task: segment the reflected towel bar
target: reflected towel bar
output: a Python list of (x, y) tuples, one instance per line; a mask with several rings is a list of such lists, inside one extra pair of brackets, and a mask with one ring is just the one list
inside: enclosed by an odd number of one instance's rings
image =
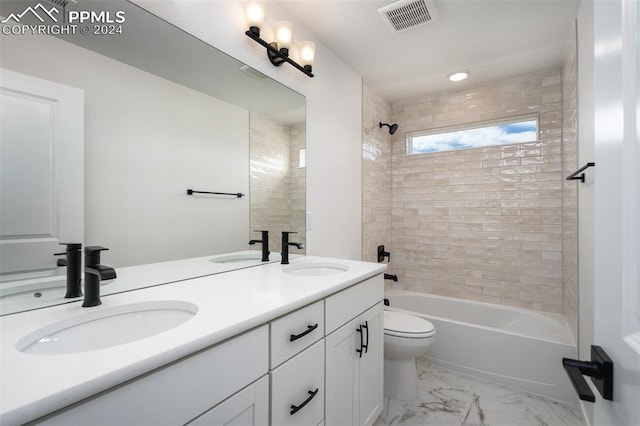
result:
[(204, 194), (223, 195), (227, 195), (234, 196), (238, 198), (242, 198), (245, 194), (241, 193), (232, 193), (218, 192), (198, 191), (190, 189), (187, 189), (187, 195), (200, 194)]
[(580, 173), (590, 167), (594, 167), (595, 166), (595, 162), (588, 162), (587, 164), (576, 171), (567, 177), (566, 180), (580, 180), (583, 184), (585, 181), (585, 177), (584, 173)]

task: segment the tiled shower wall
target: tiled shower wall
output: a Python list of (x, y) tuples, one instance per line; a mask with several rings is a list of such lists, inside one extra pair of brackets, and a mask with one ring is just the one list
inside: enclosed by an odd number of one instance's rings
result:
[[(577, 223), (578, 219), (577, 202), (577, 182), (563, 180), (562, 231), (563, 253), (562, 261), (563, 273), (563, 310), (573, 336), (577, 339), (578, 285), (577, 268), (578, 246)], [(563, 176), (567, 176), (572, 173), (578, 168), (577, 159), (577, 122), (578, 118), (577, 109), (577, 44), (575, 25), (569, 40), (562, 67), (562, 121), (563, 125), (562, 136), (562, 154)]]
[[(250, 119), (250, 186), (251, 190), (250, 203), (250, 222), (251, 230), (270, 230), (270, 248), (272, 252), (279, 252), (281, 248), (281, 231), (299, 232), (289, 240), (305, 244), (305, 169), (298, 167), (298, 152), (305, 144), (304, 124), (291, 126), (278, 123), (262, 115), (251, 112)], [(290, 253), (305, 253), (292, 247)], [(259, 239), (259, 233), (251, 235)]]
[[(561, 96), (561, 69), (552, 69), (464, 89), (396, 102), (392, 106), (392, 119), (401, 128), (392, 139), (392, 204), (393, 272), (398, 274), (403, 289), (559, 313), (563, 313), (562, 248), (562, 205)], [(539, 114), (540, 138), (537, 142), (430, 154), (406, 155), (405, 133), (533, 113)]]
[(364, 84), (363, 91), (363, 243), (362, 252), (364, 261), (377, 262), (377, 246), (383, 244), (388, 252), (392, 250), (391, 243), (391, 137), (387, 128), (379, 129), (379, 122), (389, 122), (391, 118), (391, 105), (370, 89)]

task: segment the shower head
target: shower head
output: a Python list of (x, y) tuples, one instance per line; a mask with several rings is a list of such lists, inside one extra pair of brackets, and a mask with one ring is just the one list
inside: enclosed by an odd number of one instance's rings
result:
[(397, 123), (391, 124), (379, 122), (379, 127), (381, 128), (384, 126), (389, 127), (389, 131), (390, 135), (393, 135), (398, 129), (398, 125)]

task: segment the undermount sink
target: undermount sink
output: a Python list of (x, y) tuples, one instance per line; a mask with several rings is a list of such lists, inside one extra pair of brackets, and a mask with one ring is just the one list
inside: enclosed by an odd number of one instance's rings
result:
[(247, 261), (256, 262), (261, 262), (261, 255), (260, 251), (255, 253), (242, 253), (218, 256), (210, 260), (211, 262), (224, 264), (226, 263), (230, 263), (249, 262)]
[(82, 352), (106, 348), (136, 341), (167, 331), (184, 323), (195, 316), (198, 310), (197, 306), (191, 303), (178, 301), (155, 301), (129, 304), (107, 308), (91, 308), (93, 311), (46, 326), (20, 339), (16, 345), (18, 350), (24, 353), (50, 355)]
[(349, 266), (337, 263), (303, 263), (301, 264), (293, 265), (284, 269), (284, 272), (289, 274), (303, 276), (322, 276), (340, 273), (348, 271)]
[(22, 285), (0, 291), (0, 304), (9, 304), (39, 301), (43, 302), (57, 300), (64, 300), (66, 289), (66, 279), (62, 278), (63, 279)]

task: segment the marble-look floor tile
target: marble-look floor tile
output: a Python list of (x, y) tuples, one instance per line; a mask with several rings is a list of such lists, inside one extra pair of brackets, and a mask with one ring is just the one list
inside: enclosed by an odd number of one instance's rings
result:
[(448, 425), (469, 426), (581, 426), (585, 424), (579, 407), (558, 402), (481, 379), (429, 364), (426, 360), (418, 358), (419, 396), (415, 401), (401, 401), (385, 398), (384, 410), (373, 425), (377, 426), (420, 425), (431, 425), (444, 426)]

